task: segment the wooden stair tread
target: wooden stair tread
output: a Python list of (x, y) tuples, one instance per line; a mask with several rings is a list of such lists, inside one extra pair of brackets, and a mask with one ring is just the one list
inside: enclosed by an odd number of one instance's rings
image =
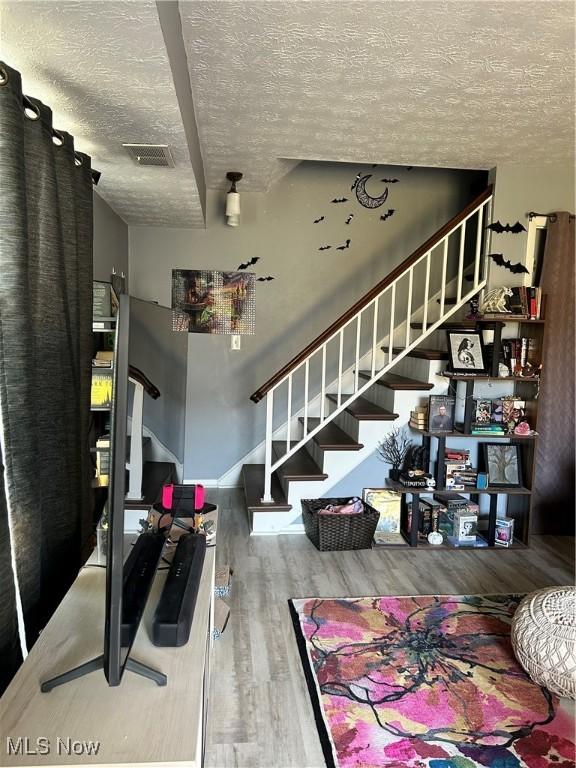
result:
[[(319, 481), (329, 478), (327, 474), (323, 473), (305, 448), (301, 448), (287, 460), (276, 470), (279, 476), (286, 480)], [(286, 445), (285, 441), (273, 441), (272, 445), (273, 453), (276, 459), (281, 457), (286, 451)]]
[[(363, 444), (358, 443), (349, 435), (332, 421), (320, 430), (312, 439), (322, 450), (333, 451), (341, 451), (348, 450), (357, 451), (364, 447)], [(308, 425), (309, 430), (316, 428), (320, 422), (320, 418), (308, 418)], [(303, 424), (305, 420), (300, 416), (299, 422)]]
[[(449, 360), (449, 355), (447, 351), (427, 348), (416, 347), (407, 354), (407, 357), (411, 357), (429, 360)], [(405, 348), (394, 347), (393, 352), (395, 355), (403, 352)], [(382, 347), (382, 351), (386, 352), (388, 351), (388, 347)]]
[[(398, 414), (389, 411), (361, 396), (359, 396), (346, 407), (344, 410), (359, 421), (367, 421), (371, 420), (382, 421), (390, 421), (398, 418)], [(337, 404), (338, 399), (336, 394), (326, 394), (327, 398), (332, 402)], [(342, 399), (346, 399), (353, 396), (350, 394), (342, 394)]]
[[(428, 382), (423, 382), (394, 374), (388, 373), (375, 382), (377, 384), (393, 390), (431, 390), (434, 385)], [(370, 371), (359, 371), (359, 376), (364, 379), (368, 380), (372, 378)]]
[(249, 511), (289, 511), (293, 508), (287, 501), (279, 481), (275, 472), (272, 476), (271, 489), (271, 494), (275, 503), (262, 503), (262, 498), (264, 490), (264, 484), (265, 464), (245, 464), (242, 469), (242, 475), (245, 494), (246, 504)]

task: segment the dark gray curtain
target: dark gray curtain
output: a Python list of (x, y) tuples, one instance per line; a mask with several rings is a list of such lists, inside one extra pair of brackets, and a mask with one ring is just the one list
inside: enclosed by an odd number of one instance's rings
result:
[(536, 448), (536, 462), (532, 516), (532, 532), (546, 534), (574, 534), (575, 452), (575, 392), (574, 369), (575, 339), (575, 220), (573, 215), (563, 212), (552, 215), (548, 221), (541, 284), (542, 291), (546, 298), (543, 367), (538, 409), (538, 430), (540, 434)]
[[(92, 532), (90, 509), (90, 461), (88, 437), (92, 343), (92, 192), (90, 158), (74, 152), (72, 136), (53, 133), (51, 110), (39, 101), (23, 96), (20, 74), (0, 62), (0, 444), (3, 462), (2, 487), (0, 494), (0, 576), (3, 596), (0, 601), (0, 654), (11, 653), (13, 665), (18, 659), (13, 650), (25, 642), (29, 648), (74, 578)], [(14, 610), (20, 598), (26, 634), (16, 644)]]

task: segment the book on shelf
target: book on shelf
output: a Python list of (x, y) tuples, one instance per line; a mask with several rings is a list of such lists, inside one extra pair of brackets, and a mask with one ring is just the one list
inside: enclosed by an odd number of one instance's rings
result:
[(113, 383), (111, 370), (96, 369), (92, 368), (91, 395), (91, 408), (109, 408), (112, 404), (112, 389)]
[(465, 463), (470, 463), (470, 449), (463, 449), (445, 448), (445, 459), (450, 460), (459, 461)]
[(429, 485), (428, 480), (431, 476), (430, 475), (424, 476), (411, 476), (404, 472), (401, 472), (399, 476), (399, 483), (406, 487), (411, 488), (427, 488)]
[(97, 320), (101, 318), (109, 318), (111, 315), (111, 287), (109, 283), (95, 281), (93, 284), (93, 319)]
[(514, 519), (504, 516), (497, 516), (496, 522), (495, 539), (495, 545), (498, 546), (509, 547), (513, 545), (514, 531)]
[(456, 537), (452, 535), (447, 535), (447, 543), (454, 547), (465, 548), (465, 547), (478, 548), (483, 548), (488, 547), (488, 543), (485, 539), (478, 535), (477, 534), (473, 541), (461, 541)]
[(113, 361), (114, 351), (100, 350), (96, 352), (95, 356), (92, 361), (92, 367), (110, 368), (112, 367)]
[(427, 538), (429, 533), (438, 531), (439, 519), (441, 514), (445, 509), (437, 500), (433, 499), (421, 498), (419, 501), (419, 532), (422, 538)]
[(376, 530), (373, 539), (374, 546), (408, 546), (408, 544), (400, 532), (396, 533), (385, 532)]
[(379, 519), (375, 530), (380, 533), (400, 533), (401, 504), (402, 494), (391, 490), (380, 488), (364, 488), (362, 494), (362, 500), (379, 512)]
[(102, 435), (96, 442), (96, 476), (98, 480), (98, 486), (103, 487), (108, 486), (109, 482), (110, 466), (110, 435)]
[(438, 501), (448, 510), (457, 508), (467, 506), (471, 503), (470, 500), (457, 493), (447, 492), (434, 492), (433, 498)]

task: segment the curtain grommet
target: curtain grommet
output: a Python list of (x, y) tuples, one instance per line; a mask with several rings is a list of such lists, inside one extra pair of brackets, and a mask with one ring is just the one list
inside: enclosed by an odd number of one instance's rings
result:
[(8, 72), (2, 64), (0, 64), (0, 86), (2, 86), (6, 85), (9, 81), (9, 76)]
[(25, 116), (29, 119), (35, 121), (41, 118), (41, 112), (39, 107), (26, 96), (23, 96), (23, 103)]

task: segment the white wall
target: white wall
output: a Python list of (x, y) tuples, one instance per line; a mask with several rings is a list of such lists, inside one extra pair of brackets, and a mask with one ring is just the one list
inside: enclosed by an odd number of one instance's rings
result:
[[(274, 281), (257, 283), (256, 335), (243, 337), (241, 352), (230, 351), (230, 338), (190, 333), (185, 478), (208, 479), (220, 477), (264, 438), (264, 403), (253, 405), (248, 398), (264, 382), (469, 201), (474, 195), (469, 186), (479, 178), (474, 172), (433, 169), (378, 168), (306, 162), (297, 167), (266, 195), (242, 194), (242, 223), (238, 229), (227, 227), (223, 216), (224, 192), (208, 191), (206, 229), (167, 229), (151, 227), (129, 227), (129, 261), (131, 292), (134, 296), (170, 305), (172, 268), (234, 270), (242, 262), (254, 256), (261, 258), (254, 269), (258, 276), (274, 275)], [(350, 188), (359, 170), (374, 173), (366, 189), (375, 196), (383, 192), (382, 178), (399, 178), (398, 183), (389, 185), (389, 198), (381, 209), (369, 210), (359, 204)], [(380, 214), (392, 208), (396, 212), (387, 221), (380, 221)], [(350, 237), (350, 248), (339, 252), (336, 247)], [(329, 202), (336, 197), (349, 198), (344, 205)], [(322, 244), (332, 244), (331, 250), (318, 251)], [(351, 224), (344, 224), (349, 213), (355, 214)], [(323, 215), (324, 221), (315, 225), (313, 221)]]

